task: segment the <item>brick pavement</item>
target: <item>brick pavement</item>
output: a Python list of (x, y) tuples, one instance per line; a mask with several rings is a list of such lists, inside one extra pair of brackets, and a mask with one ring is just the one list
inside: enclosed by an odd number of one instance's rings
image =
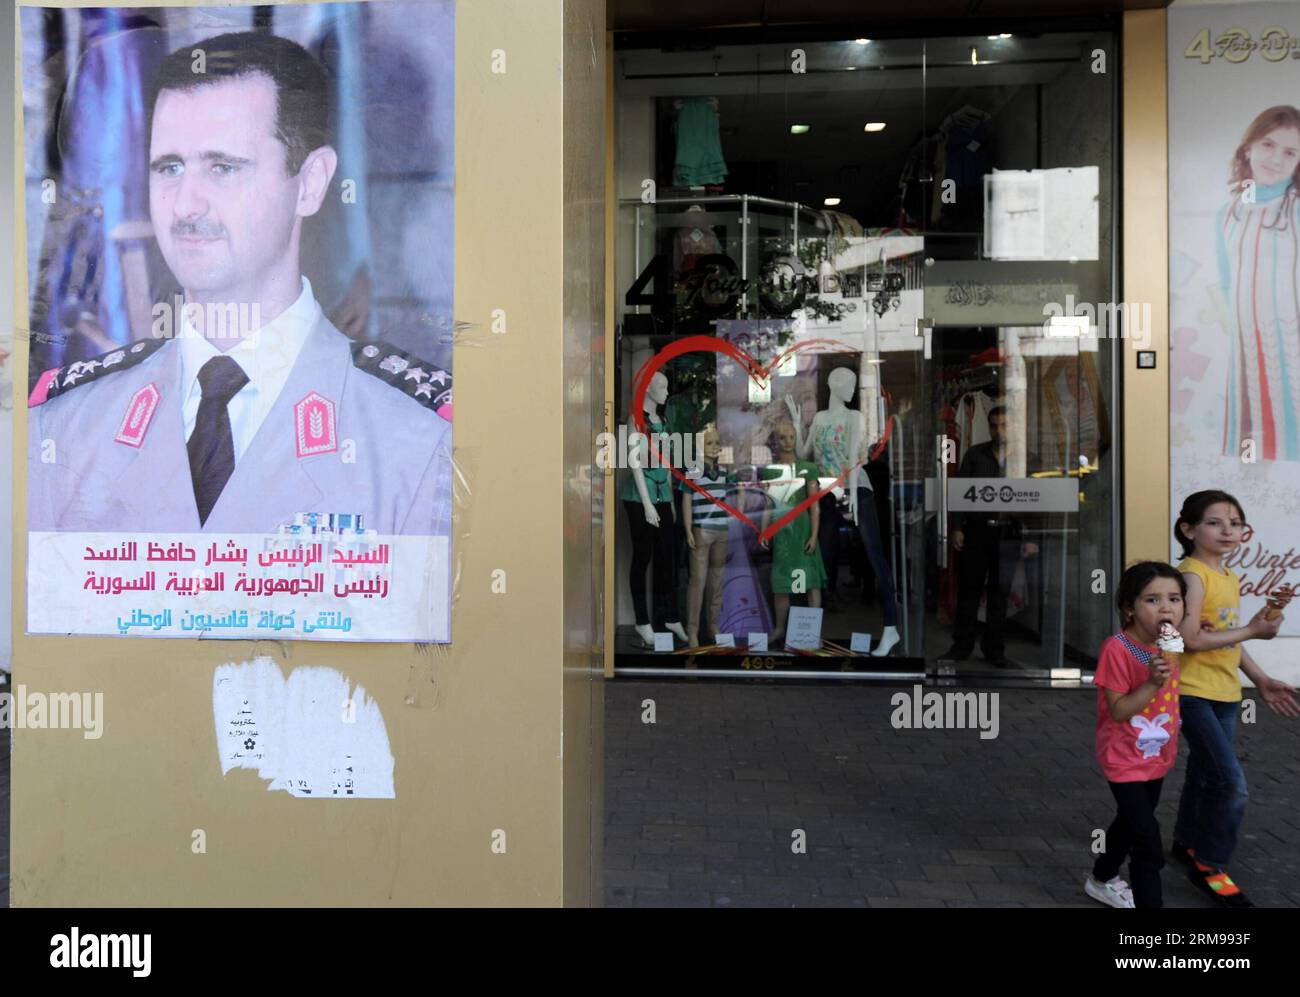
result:
[[(1112, 818), (1111, 797), (1091, 758), (1093, 692), (1002, 690), (999, 738), (981, 742), (976, 731), (896, 731), (889, 725), (891, 688), (739, 682), (651, 682), (619, 680), (606, 685), (606, 905), (611, 906), (1097, 906), (1079, 892), (1089, 866), (1089, 833)], [(1300, 907), (1300, 726), (1260, 710), (1259, 724), (1240, 728), (1252, 798), (1234, 871), (1260, 906)], [(9, 905), (9, 737), (0, 731), (0, 907)], [(1165, 869), (1168, 906), (1204, 906), (1202, 899), (1174, 868)], [(1183, 772), (1181, 763), (1167, 782), (1160, 815), (1167, 842)], [(641, 724), (641, 701), (655, 700), (657, 724)], [(807, 854), (791, 853), (791, 830), (807, 834)]]
[[(615, 680), (606, 687), (606, 906), (1044, 906), (1099, 906), (1080, 891), (1091, 864), (1090, 833), (1113, 818), (1113, 800), (1092, 756), (1095, 694), (1092, 690), (1001, 690), (999, 737), (981, 741), (976, 730), (894, 730), (890, 724), (892, 686)], [(1260, 705), (1258, 723), (1239, 728), (1252, 796), (1233, 872), (1259, 906), (1300, 907), (1300, 723), (1276, 717)], [(1210, 906), (1171, 864), (1164, 874), (1167, 907)], [(1159, 814), (1166, 845), (1171, 833), (1186, 752), (1182, 747), (1179, 765), (1167, 780)], [(807, 854), (792, 853), (792, 830), (806, 831)], [(657, 724), (640, 722), (644, 699), (655, 700)]]

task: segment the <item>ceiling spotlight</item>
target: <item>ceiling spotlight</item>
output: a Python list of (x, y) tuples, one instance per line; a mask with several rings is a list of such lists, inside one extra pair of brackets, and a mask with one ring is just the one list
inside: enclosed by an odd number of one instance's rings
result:
[(792, 124), (790, 127), (790, 133), (794, 135), (804, 134), (810, 131), (811, 126), (807, 124)]
[(841, 201), (841, 197), (832, 196), (824, 198), (824, 206), (829, 207), (834, 207), (840, 205)]
[(862, 45), (867, 45), (871, 43), (871, 39), (865, 38), (858, 38), (854, 40), (855, 44)]
[(864, 127), (864, 131), (870, 133), (883, 131), (886, 126), (886, 122), (867, 122)]
[(1003, 40), (1011, 38), (1013, 34), (1007, 33), (996, 34), (987, 36), (989, 40)]

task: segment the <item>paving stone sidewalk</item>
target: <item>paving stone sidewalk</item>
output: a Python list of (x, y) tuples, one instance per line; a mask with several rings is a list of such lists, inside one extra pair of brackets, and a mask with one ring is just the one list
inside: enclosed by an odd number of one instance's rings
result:
[[(607, 906), (1098, 906), (1081, 895), (1091, 831), (1110, 822), (1113, 802), (1092, 758), (1093, 692), (1001, 690), (999, 738), (981, 742), (976, 731), (895, 731), (889, 724), (894, 688), (707, 682), (616, 681), (606, 687), (605, 881)], [(1300, 725), (1260, 709), (1257, 725), (1242, 725), (1240, 739), (1252, 795), (1234, 872), (1260, 906), (1300, 907)], [(9, 732), (0, 732), (0, 908), (9, 904)], [(1167, 866), (1164, 879), (1168, 906), (1206, 906), (1177, 870)], [(1168, 780), (1159, 816), (1168, 842), (1183, 765)], [(640, 723), (644, 699), (654, 699), (657, 724)], [(807, 854), (790, 851), (795, 828), (807, 833)]]
[[(1093, 758), (1094, 690), (1001, 690), (999, 737), (981, 741), (976, 730), (894, 730), (890, 697), (902, 687), (704, 681), (666, 682), (614, 680), (606, 687), (605, 892), (607, 906), (1097, 907), (1080, 889), (1091, 865), (1090, 834), (1113, 819), (1113, 800)], [(1260, 703), (1256, 724), (1240, 726), (1239, 742), (1252, 797), (1232, 872), (1260, 907), (1300, 907), (1300, 722), (1275, 716)], [(1163, 871), (1167, 907), (1210, 906), (1172, 863)], [(1159, 815), (1168, 846), (1187, 753), (1183, 745), (1177, 769), (1166, 778)], [(792, 831), (806, 832), (807, 854), (792, 853)], [(642, 724), (642, 702), (654, 699), (656, 724)]]

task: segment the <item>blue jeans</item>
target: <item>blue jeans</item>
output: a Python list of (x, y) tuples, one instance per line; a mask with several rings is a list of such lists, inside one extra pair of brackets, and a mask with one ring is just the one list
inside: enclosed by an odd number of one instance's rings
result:
[(859, 487), (857, 491), (858, 530), (876, 579), (878, 593), (886, 626), (895, 626), (897, 622), (896, 595), (892, 570), (883, 547), (874, 494), (870, 489)]
[(1246, 779), (1233, 747), (1240, 708), (1239, 702), (1221, 702), (1183, 695), (1180, 700), (1181, 730), (1190, 751), (1174, 832), (1175, 844), (1194, 848), (1197, 861), (1219, 868), (1226, 867), (1231, 859), (1248, 800)]
[[(885, 626), (896, 626), (898, 617), (894, 580), (887, 553), (884, 549), (874, 495), (870, 489), (861, 486), (857, 489), (858, 509), (857, 530), (861, 539), (875, 578)], [(828, 578), (826, 588), (833, 593), (837, 589), (839, 531), (840, 525), (848, 518), (842, 514), (833, 496), (827, 495), (821, 499), (819, 542), (821, 554)]]

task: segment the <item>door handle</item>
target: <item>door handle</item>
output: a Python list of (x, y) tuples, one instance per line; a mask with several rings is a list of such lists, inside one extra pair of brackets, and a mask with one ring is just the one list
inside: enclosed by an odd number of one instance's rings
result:
[(938, 548), (938, 563), (941, 568), (948, 568), (948, 471), (945, 445), (946, 435), (940, 434), (935, 437), (935, 449), (938, 466), (937, 484), (939, 489), (939, 510), (936, 524)]

